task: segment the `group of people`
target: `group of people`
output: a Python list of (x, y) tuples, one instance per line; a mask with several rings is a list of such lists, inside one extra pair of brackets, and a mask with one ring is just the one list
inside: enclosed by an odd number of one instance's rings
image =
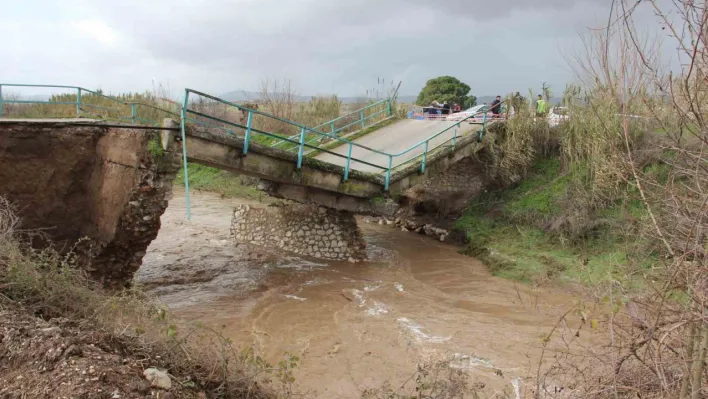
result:
[[(540, 93), (536, 102), (536, 117), (545, 117), (548, 113), (548, 105), (547, 101), (543, 99), (543, 97)], [(501, 96), (496, 96), (495, 100), (491, 104), (490, 109), (493, 115), (493, 118), (498, 118), (500, 117), (502, 101), (501, 100)], [(513, 99), (516, 99), (520, 97), (519, 93), (517, 92)], [(515, 107), (518, 106), (515, 104), (511, 104)]]
[[(437, 100), (433, 100), (429, 107), (424, 108), (424, 112), (429, 113), (438, 109), (443, 112), (437, 111), (437, 113), (447, 114), (459, 112), (461, 111), (461, 106), (456, 103), (450, 104), (446, 102), (441, 104)], [(535, 112), (537, 117), (546, 117), (548, 113), (548, 104), (541, 94), (539, 94), (535, 106)], [(492, 113), (492, 118), (500, 118), (501, 116), (503, 102), (500, 96), (496, 96), (495, 100), (491, 102), (489, 111)], [(511, 104), (508, 104), (514, 109), (519, 109), (526, 102), (518, 92), (511, 98)]]
[(444, 103), (440, 103), (436, 100), (433, 100), (431, 104), (430, 103), (430, 107), (443, 110), (442, 114), (448, 114), (452, 112), (452, 113), (459, 112), (461, 111), (461, 107), (460, 105), (456, 103), (450, 104), (446, 102)]

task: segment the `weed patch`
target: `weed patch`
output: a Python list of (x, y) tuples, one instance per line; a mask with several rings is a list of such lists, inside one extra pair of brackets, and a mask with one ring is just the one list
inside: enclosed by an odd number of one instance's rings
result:
[(158, 159), (163, 157), (165, 153), (160, 140), (159, 137), (153, 137), (148, 143), (148, 148), (147, 146), (148, 151), (153, 157), (158, 158)]
[[(258, 190), (255, 186), (255, 179), (237, 175), (226, 171), (215, 168), (197, 164), (189, 163), (189, 184), (191, 189), (213, 192), (221, 195), (225, 197), (244, 198), (266, 202), (270, 201), (270, 197)], [(182, 167), (178, 173), (176, 178), (175, 183), (179, 185), (184, 185), (184, 171)]]

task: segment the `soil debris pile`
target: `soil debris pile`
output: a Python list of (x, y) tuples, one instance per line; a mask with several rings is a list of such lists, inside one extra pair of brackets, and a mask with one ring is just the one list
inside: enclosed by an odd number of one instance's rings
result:
[[(48, 321), (27, 314), (26, 309), (4, 306), (0, 310), (0, 398), (67, 397), (72, 398), (208, 398), (203, 390), (189, 388), (195, 384), (180, 384), (190, 380), (188, 376), (170, 376), (162, 370), (169, 369), (171, 365), (147, 347), (137, 345), (129, 340), (91, 328), (83, 323), (64, 318), (55, 318)], [(157, 378), (153, 378), (153, 384), (142, 373), (153, 368), (161, 376), (156, 385)]]

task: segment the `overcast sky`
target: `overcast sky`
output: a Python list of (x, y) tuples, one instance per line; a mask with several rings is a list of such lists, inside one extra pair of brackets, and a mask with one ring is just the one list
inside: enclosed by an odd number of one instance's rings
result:
[(177, 0), (0, 0), (0, 83), (64, 84), (103, 89), (111, 93), (151, 89), (154, 83), (167, 84), (174, 96), (186, 87), (217, 94), (235, 90), (257, 90), (264, 78), (290, 79), (300, 94), (360, 95), (376, 85), (377, 77), (403, 82), (401, 93), (416, 95), (428, 79), (442, 75), (453, 75), (470, 85), (475, 95), (492, 95), (539, 89), (543, 81), (549, 82), (558, 94), (574, 77), (562, 54), (578, 45), (578, 33), (605, 23), (611, 0)]

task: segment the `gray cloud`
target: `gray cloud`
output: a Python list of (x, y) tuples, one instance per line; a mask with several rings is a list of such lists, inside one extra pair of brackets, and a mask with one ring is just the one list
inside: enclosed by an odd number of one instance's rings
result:
[[(291, 78), (302, 93), (336, 93), (357, 96), (375, 84), (377, 77), (404, 80), (403, 92), (415, 95), (427, 79), (442, 75), (457, 76), (471, 86), (475, 94), (486, 95), (539, 87), (543, 80), (560, 89), (572, 78), (560, 52), (577, 44), (577, 32), (603, 23), (608, 5), (606, 0), (547, 0), (540, 2), (525, 0), (490, 1), (486, 0), (450, 0), (443, 2), (416, 0), (363, 0), (344, 2), (329, 0), (218, 1), (170, 0), (113, 0), (109, 1), (67, 0), (44, 7), (39, 13), (29, 13), (33, 1), (12, 7), (9, 17), (18, 27), (0, 23), (0, 33), (5, 37), (20, 29), (27, 33), (18, 35), (8, 51), (19, 61), (0, 65), (0, 80), (46, 81), (60, 78), (64, 84), (101, 85), (116, 91), (145, 89), (155, 81), (169, 83), (175, 91), (187, 86), (217, 93), (239, 89), (254, 90), (264, 77)], [(26, 27), (32, 22), (40, 27), (29, 33)]]

